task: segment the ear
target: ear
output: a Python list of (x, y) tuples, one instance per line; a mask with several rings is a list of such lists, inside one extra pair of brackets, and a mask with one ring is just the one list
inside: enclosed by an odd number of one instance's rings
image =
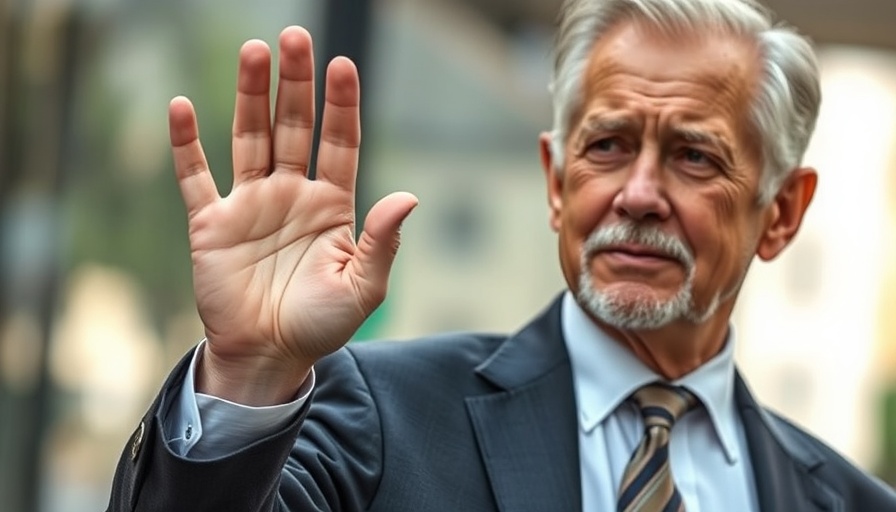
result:
[(561, 222), (562, 198), (562, 178), (555, 168), (551, 144), (552, 136), (550, 132), (542, 132), (539, 137), (539, 145), (541, 161), (546, 180), (547, 188), (549, 211), (549, 222), (551, 227), (555, 232), (559, 231)]
[(815, 169), (806, 167), (794, 170), (782, 186), (770, 205), (768, 205), (768, 218), (765, 229), (759, 241), (757, 254), (763, 261), (768, 261), (778, 256), (793, 239), (799, 230), (806, 211), (814, 195), (817, 183), (817, 173)]

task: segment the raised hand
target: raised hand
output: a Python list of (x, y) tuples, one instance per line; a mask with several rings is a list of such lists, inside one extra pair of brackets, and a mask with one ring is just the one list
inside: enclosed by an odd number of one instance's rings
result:
[(234, 184), (229, 195), (220, 198), (199, 141), (195, 110), (185, 97), (172, 100), (169, 111), (170, 134), (178, 180), (189, 218), (189, 233), (197, 307), (206, 330), (207, 340), (196, 381), (199, 391), (249, 405), (266, 405), (290, 400), (316, 360), (340, 348), (385, 297), (389, 272), (398, 247), (399, 226), (418, 202), (408, 193), (393, 193), (373, 205), (356, 244), (354, 236), (355, 209), (354, 200), (360, 136), (358, 75), (354, 64), (346, 58), (336, 58), (329, 64), (326, 80), (326, 98), (315, 180), (307, 179), (314, 120), (314, 72), (310, 35), (300, 27), (289, 27), (280, 35), (279, 78), (273, 127), (269, 108), (271, 52), (265, 43), (251, 40), (241, 47), (232, 141)]

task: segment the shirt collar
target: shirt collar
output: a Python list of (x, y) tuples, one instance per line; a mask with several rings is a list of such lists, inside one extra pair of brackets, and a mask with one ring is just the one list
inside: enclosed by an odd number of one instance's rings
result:
[[(602, 331), (579, 306), (570, 291), (564, 294), (561, 312), (561, 327), (571, 362), (578, 406), (580, 428), (586, 433), (590, 432), (616, 410), (635, 390), (648, 383), (663, 379), (640, 361), (631, 351)], [(699, 398), (709, 415), (718, 441), (725, 453), (729, 463), (734, 464), (740, 459), (738, 442), (737, 415), (734, 400), (734, 331), (731, 325), (724, 347), (715, 357), (692, 372), (672, 383), (684, 386)]]

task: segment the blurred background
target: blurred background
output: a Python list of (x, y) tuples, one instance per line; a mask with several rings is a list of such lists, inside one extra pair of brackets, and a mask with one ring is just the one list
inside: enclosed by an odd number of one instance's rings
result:
[[(253, 3), (231, 0), (0, 0), (0, 510), (7, 512), (97, 511), (105, 507), (117, 456), (170, 367), (203, 335), (192, 301), (186, 225), (167, 146), (166, 106), (173, 95), (190, 95), (199, 113), (203, 142), (222, 192), (230, 188), (229, 134), (238, 47), (247, 38), (263, 38), (273, 45), (283, 25), (304, 24), (315, 36), (319, 67), (335, 54), (351, 55), (361, 67), (365, 126), (359, 199), (362, 208), (397, 188), (415, 193), (422, 203), (406, 225), (389, 297), (357, 337), (409, 337), (445, 329), (514, 330), (562, 289), (554, 235), (550, 233), (536, 139), (550, 123), (548, 84), (553, 23), (559, 0), (271, 0)], [(812, 430), (864, 467), (896, 484), (896, 154), (896, 4), (889, 0), (774, 0), (770, 6), (817, 41), (822, 64), (825, 102), (807, 162), (820, 170), (820, 187), (800, 238), (789, 252), (772, 264), (755, 263), (736, 312), (739, 363), (761, 399)]]

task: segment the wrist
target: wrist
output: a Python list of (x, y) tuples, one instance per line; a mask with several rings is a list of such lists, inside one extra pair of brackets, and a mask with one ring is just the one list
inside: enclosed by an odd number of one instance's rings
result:
[(298, 367), (287, 367), (276, 359), (262, 356), (244, 357), (238, 360), (224, 359), (210, 350), (207, 341), (197, 358), (195, 380), (195, 392), (220, 398), (237, 404), (254, 407), (260, 407), (284, 404), (295, 399), (298, 392), (310, 373), (312, 365), (302, 365)]

